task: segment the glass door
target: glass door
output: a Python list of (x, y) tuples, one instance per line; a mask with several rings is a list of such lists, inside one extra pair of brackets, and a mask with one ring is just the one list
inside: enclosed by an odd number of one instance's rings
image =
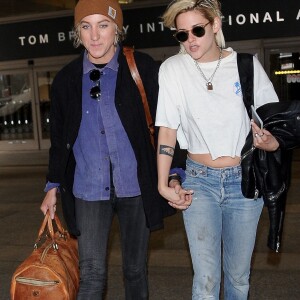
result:
[(38, 136), (40, 145), (40, 149), (48, 149), (50, 146), (50, 91), (53, 80), (59, 69), (58, 67), (49, 67), (45, 69), (35, 69), (35, 80), (37, 84), (37, 103), (38, 101), (37, 110), (37, 114)]
[(15, 150), (29, 150), (48, 149), (50, 146), (50, 91), (53, 80), (58, 71), (62, 68), (63, 64), (57, 64), (53, 66), (22, 68), (18, 69), (17, 66), (13, 71), (7, 70), (0, 73), (0, 151)]
[(12, 148), (17, 149), (38, 149), (38, 144), (36, 128), (34, 125), (36, 120), (34, 110), (34, 93), (32, 76), (32, 72), (25, 70), (17, 70), (19, 71), (3, 72), (0, 73), (0, 144), (1, 150), (7, 150)]

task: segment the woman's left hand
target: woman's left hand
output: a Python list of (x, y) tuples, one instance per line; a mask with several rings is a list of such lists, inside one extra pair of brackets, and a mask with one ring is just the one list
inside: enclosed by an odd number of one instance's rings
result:
[(278, 141), (276, 139), (268, 130), (259, 128), (251, 119), (251, 124), (253, 136), (253, 145), (257, 148), (267, 151), (275, 151), (278, 149), (279, 145)]

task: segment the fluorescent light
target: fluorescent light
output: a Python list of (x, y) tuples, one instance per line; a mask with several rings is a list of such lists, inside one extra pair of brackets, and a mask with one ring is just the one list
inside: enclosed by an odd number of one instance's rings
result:
[(280, 53), (279, 57), (280, 59), (285, 58), (287, 58), (292, 57), (292, 53)]
[(286, 71), (277, 71), (273, 72), (276, 74), (274, 75), (279, 75), (294, 74), (300, 74), (300, 70), (288, 70)]

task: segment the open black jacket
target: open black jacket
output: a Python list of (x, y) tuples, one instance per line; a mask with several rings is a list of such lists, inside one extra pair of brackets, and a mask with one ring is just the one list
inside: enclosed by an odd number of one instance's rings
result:
[(242, 150), (241, 156), (242, 178), (242, 191), (245, 197), (250, 198), (256, 198), (262, 196), (269, 213), (270, 226), (268, 240), (268, 246), (273, 250), (279, 251), (285, 210), (286, 195), (290, 180), (291, 159), (292, 155), (291, 150), (300, 146), (300, 100), (286, 101), (272, 103), (268, 103), (258, 108), (257, 111), (264, 124), (264, 128), (271, 132), (274, 137), (276, 138), (280, 145), (279, 149), (273, 152), (269, 152), (253, 147), (253, 136), (251, 131), (247, 137), (246, 142)]
[[(83, 52), (79, 57), (67, 65), (58, 73), (53, 82), (51, 92), (51, 109), (50, 113), (51, 123), (51, 146), (49, 154), (49, 167), (47, 181), (60, 183), (60, 187), (64, 219), (65, 219), (69, 232), (73, 235), (81, 235), (76, 226), (74, 196), (72, 192), (75, 167), (75, 161), (72, 149), (78, 134), (82, 113), (82, 96)], [(115, 96), (115, 103), (117, 111), (133, 148), (136, 157), (138, 168), (137, 173), (142, 196), (147, 223), (150, 230), (155, 230), (163, 227), (163, 217), (176, 213), (159, 194), (157, 188), (156, 154), (151, 144), (141, 97), (137, 87), (131, 76), (126, 59), (121, 48), (118, 59), (119, 65)], [(149, 55), (138, 52), (134, 52), (136, 63), (144, 85), (152, 117), (154, 121), (156, 110), (158, 91), (158, 66)]]

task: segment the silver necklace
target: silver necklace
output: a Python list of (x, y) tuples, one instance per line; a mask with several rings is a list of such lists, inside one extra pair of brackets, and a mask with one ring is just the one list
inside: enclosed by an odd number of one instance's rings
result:
[(216, 67), (214, 71), (208, 80), (205, 75), (200, 67), (200, 66), (196, 60), (194, 60), (196, 66), (202, 76), (206, 82), (207, 90), (213, 90), (213, 88), (212, 81), (215, 74), (220, 65), (222, 57), (222, 49), (220, 48), (219, 47), (220, 51), (218, 62)]

